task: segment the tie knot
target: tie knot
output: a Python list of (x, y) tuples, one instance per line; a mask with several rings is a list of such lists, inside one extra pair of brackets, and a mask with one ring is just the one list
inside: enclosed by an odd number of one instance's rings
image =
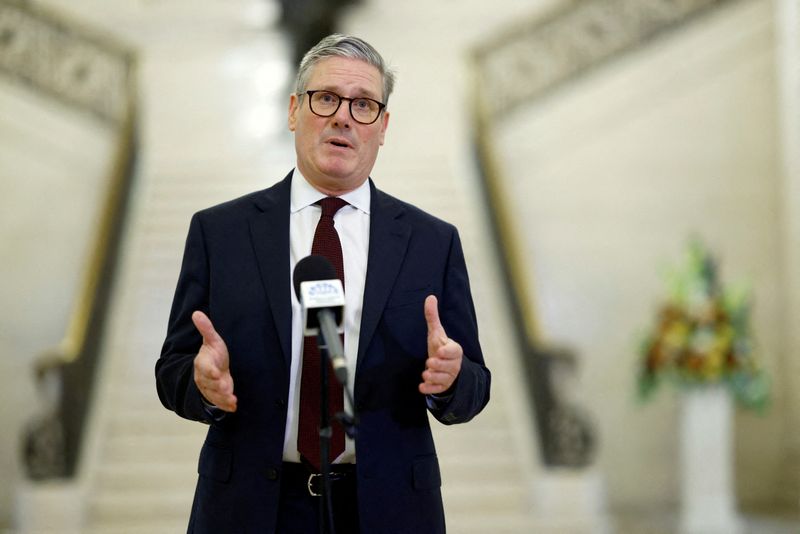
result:
[(338, 210), (344, 206), (349, 204), (348, 202), (340, 198), (336, 197), (326, 197), (318, 202), (322, 209), (322, 216), (333, 217)]

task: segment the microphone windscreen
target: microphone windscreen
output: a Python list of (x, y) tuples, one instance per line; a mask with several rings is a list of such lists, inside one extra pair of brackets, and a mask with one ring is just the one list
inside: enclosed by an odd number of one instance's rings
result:
[(294, 269), (293, 276), (293, 283), (295, 294), (298, 300), (301, 300), (300, 289), (300, 283), (305, 282), (323, 280), (333, 280), (337, 279), (336, 269), (330, 261), (323, 256), (317, 255), (311, 255), (299, 260)]

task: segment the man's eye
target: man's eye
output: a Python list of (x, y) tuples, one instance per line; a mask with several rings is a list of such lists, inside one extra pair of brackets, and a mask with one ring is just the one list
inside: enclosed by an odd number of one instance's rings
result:
[(371, 103), (369, 100), (365, 99), (357, 99), (353, 101), (353, 106), (358, 109), (361, 110), (367, 110), (371, 108)]
[(322, 93), (318, 98), (321, 103), (328, 104), (332, 104), (336, 102), (338, 98), (334, 95), (329, 93)]

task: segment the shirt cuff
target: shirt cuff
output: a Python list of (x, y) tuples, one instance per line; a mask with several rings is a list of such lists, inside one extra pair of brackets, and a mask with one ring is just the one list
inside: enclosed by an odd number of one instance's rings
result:
[(438, 394), (440, 395), (430, 394), (426, 395), (426, 403), (429, 409), (434, 409), (441, 408), (447, 404), (453, 397), (452, 393), (447, 394)]
[(203, 409), (210, 419), (210, 420), (214, 422), (218, 422), (224, 419), (227, 413), (223, 410), (215, 405), (214, 405), (209, 402), (201, 395), (201, 400), (203, 404)]

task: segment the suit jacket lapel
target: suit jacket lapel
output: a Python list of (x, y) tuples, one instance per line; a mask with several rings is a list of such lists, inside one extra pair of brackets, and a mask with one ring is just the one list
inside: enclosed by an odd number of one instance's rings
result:
[(249, 220), (252, 243), (255, 251), (262, 280), (275, 323), (275, 327), (279, 337), (282, 351), (288, 370), (291, 360), (291, 282), (289, 268), (289, 250), (290, 187), (292, 172), (285, 179), (255, 198), (255, 202), (258, 212)]
[(367, 273), (365, 285), (357, 364), (357, 370), (363, 363), (365, 352), (374, 334), (406, 252), (411, 228), (401, 220), (404, 209), (401, 203), (375, 188), (370, 179), (371, 199), (370, 230)]

